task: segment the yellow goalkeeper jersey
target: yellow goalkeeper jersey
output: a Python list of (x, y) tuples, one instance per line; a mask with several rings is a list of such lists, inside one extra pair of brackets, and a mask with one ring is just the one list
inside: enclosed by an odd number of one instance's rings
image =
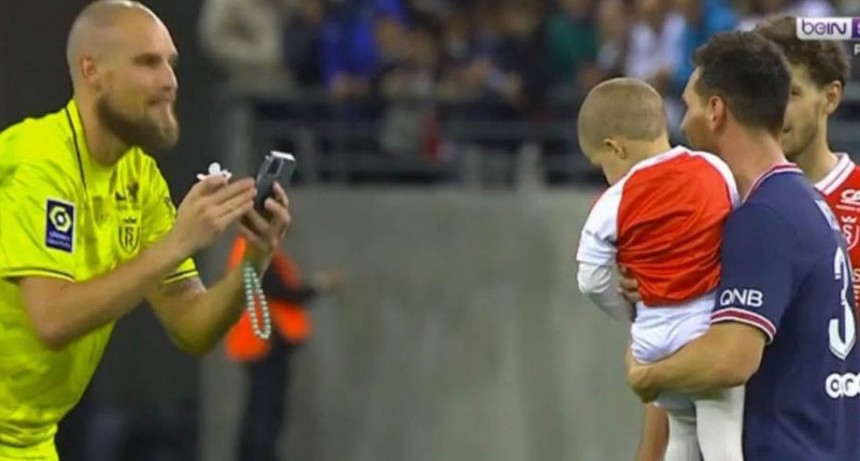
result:
[[(100, 165), (90, 156), (76, 105), (72, 100), (61, 111), (36, 119), (27, 119), (0, 132), (0, 460), (57, 460), (53, 439), (58, 422), (79, 400), (100, 361), (114, 324), (107, 325), (81, 338), (59, 351), (51, 351), (38, 339), (22, 300), (16, 280), (23, 277), (53, 277), (71, 281), (84, 281), (109, 271), (161, 238), (174, 224), (175, 210), (167, 185), (153, 159), (137, 148), (132, 148), (113, 166)], [(197, 275), (194, 263), (189, 258), (164, 281), (169, 283)]]

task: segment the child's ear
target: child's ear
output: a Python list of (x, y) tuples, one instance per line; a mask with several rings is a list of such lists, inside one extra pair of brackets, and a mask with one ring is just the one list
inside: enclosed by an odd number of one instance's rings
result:
[(623, 160), (627, 160), (627, 153), (624, 147), (623, 143), (618, 140), (610, 138), (606, 138), (603, 142), (604, 146), (611, 151), (613, 156), (618, 159)]

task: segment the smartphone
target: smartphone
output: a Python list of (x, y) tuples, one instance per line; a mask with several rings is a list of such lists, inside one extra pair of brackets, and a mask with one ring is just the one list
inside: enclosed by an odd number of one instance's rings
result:
[(269, 197), (274, 197), (274, 186), (275, 182), (280, 182), (285, 189), (289, 184), (290, 180), (296, 169), (296, 160), (292, 154), (276, 151), (271, 151), (263, 160), (258, 170), (256, 181), (257, 194), (255, 200), (255, 207), (260, 211), (264, 211), (264, 202)]

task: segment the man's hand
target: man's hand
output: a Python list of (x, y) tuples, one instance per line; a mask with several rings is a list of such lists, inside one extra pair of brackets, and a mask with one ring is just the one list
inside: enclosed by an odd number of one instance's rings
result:
[(229, 226), (252, 209), (256, 191), (253, 179), (248, 178), (229, 184), (227, 179), (219, 175), (213, 175), (198, 182), (190, 190), (178, 208), (176, 222), (168, 236), (177, 246), (183, 255), (189, 256), (214, 242)]
[(619, 292), (626, 300), (632, 304), (635, 304), (642, 300), (639, 290), (639, 285), (637, 281), (629, 270), (623, 267), (619, 266), (619, 272), (618, 276), (619, 282)]
[(248, 243), (245, 258), (255, 264), (260, 272), (263, 272), (268, 265), (275, 251), (279, 246), (289, 226), (291, 219), (289, 212), (289, 201), (285, 192), (279, 183), (274, 183), (274, 197), (267, 198), (264, 204), (266, 214), (265, 218), (260, 212), (252, 208), (246, 212), (240, 223), (240, 230)]
[(643, 364), (638, 362), (633, 355), (631, 347), (628, 347), (626, 355), (627, 375), (627, 382), (629, 386), (637, 395), (643, 403), (647, 404), (655, 400), (659, 394), (652, 389), (647, 380), (648, 369), (649, 365)]

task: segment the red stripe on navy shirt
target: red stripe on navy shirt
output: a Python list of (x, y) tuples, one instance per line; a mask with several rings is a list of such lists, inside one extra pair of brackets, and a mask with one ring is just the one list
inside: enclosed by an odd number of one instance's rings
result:
[(725, 308), (713, 313), (711, 319), (711, 324), (729, 321), (744, 323), (761, 329), (768, 337), (768, 343), (772, 341), (776, 333), (776, 328), (772, 322), (765, 317), (747, 310), (736, 308)]

